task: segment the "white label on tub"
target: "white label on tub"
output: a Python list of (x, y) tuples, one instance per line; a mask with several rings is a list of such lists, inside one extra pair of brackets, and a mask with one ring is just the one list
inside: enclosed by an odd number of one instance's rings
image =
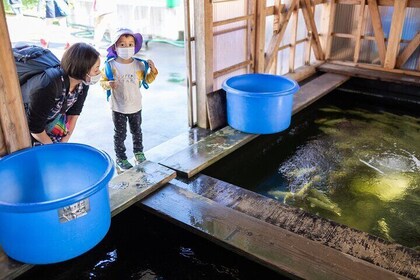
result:
[(58, 209), (58, 212), (59, 220), (62, 224), (63, 223), (76, 219), (85, 215), (90, 211), (90, 207), (89, 200), (88, 198), (85, 199), (68, 206)]

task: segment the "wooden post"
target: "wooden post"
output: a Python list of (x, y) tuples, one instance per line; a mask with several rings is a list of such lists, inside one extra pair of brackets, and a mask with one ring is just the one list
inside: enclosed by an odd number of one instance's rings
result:
[(253, 16), (249, 19), (247, 23), (248, 49), (249, 54), (248, 56), (251, 63), (247, 68), (247, 73), (254, 72), (255, 70), (255, 52), (256, 32), (255, 28), (256, 24), (256, 1), (254, 0), (248, 0), (248, 14)]
[(290, 49), (289, 62), (289, 73), (294, 73), (295, 69), (296, 43), (297, 37), (298, 21), (299, 3), (298, 1), (296, 7), (294, 10), (291, 19), (291, 23), (292, 29), (290, 41), (291, 45)]
[(266, 0), (258, 0), (256, 4), (256, 21), (255, 19), (256, 24), (255, 57), (255, 66), (254, 73), (264, 73), (265, 57), (265, 38), (266, 16)]
[(335, 17), (336, 5), (335, 0), (332, 0), (323, 4), (322, 5), (321, 30), (320, 31), (322, 35), (321, 40), (321, 44), (324, 50), (325, 58), (326, 60), (329, 59), (330, 55), (332, 39), (332, 35)]
[(384, 66), (387, 69), (393, 69), (395, 66), (398, 53), (400, 47), (400, 43), (405, 17), (405, 12), (407, 5), (408, 0), (399, 0), (394, 2), (394, 8), (391, 25), (390, 33), (387, 48)]
[(194, 12), (195, 34), (195, 55), (197, 94), (197, 125), (202, 128), (209, 128), (209, 123), (208, 119), (206, 94), (213, 91), (213, 5), (211, 1), (194, 0)]
[(357, 27), (356, 39), (353, 60), (354, 63), (357, 63), (359, 59), (361, 44), (361, 39), (362, 33), (361, 35), (364, 26), (365, 16), (365, 0), (362, 0), (360, 5), (358, 26)]
[(377, 3), (377, 0), (368, 0), (368, 6), (370, 11), (372, 23), (373, 28), (379, 54), (379, 55), (382, 67), (384, 64), (386, 53), (385, 40), (379, 11)]
[[(2, 135), (0, 142), (1, 143), (0, 147), (0, 156), (5, 153), (9, 153), (32, 146), (28, 127), (24, 109), (23, 102), (15, 65), (12, 53), (11, 44), (5, 16), (3, 2), (1, 3), (0, 26), (0, 39), (2, 43), (0, 50), (0, 123)], [(5, 145), (5, 149), (1, 147)]]
[(193, 100), (192, 67), (192, 55), (191, 46), (192, 42), (191, 37), (191, 29), (190, 6), (190, 0), (184, 0), (184, 15), (185, 39), (184, 37), (185, 45), (186, 64), (187, 70), (187, 79), (188, 85), (187, 83), (188, 105), (188, 121), (189, 127), (194, 127), (194, 109)]

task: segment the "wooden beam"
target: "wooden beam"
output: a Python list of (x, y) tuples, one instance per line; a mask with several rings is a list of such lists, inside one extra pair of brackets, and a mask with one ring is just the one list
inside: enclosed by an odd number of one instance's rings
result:
[(184, 17), (185, 39), (186, 66), (187, 70), (186, 72), (187, 78), (188, 111), (188, 123), (189, 127), (193, 127), (195, 124), (194, 116), (193, 95), (193, 77), (192, 73), (193, 69), (192, 63), (192, 50), (191, 23), (190, 0), (184, 0)]
[(2, 138), (3, 146), (5, 146), (6, 153), (10, 153), (32, 146), (21, 93), (15, 65), (13, 55), (10, 39), (5, 16), (3, 2), (0, 5), (0, 39), (3, 45), (0, 49), (0, 64), (2, 65), (0, 68), (0, 123), (2, 134)]
[(247, 28), (247, 56), (251, 63), (247, 69), (247, 73), (253, 73), (255, 69), (255, 50), (256, 34), (255, 30), (256, 10), (256, 0), (249, 0), (248, 3), (248, 14), (253, 15), (248, 21)]
[[(169, 184), (155, 195), (150, 196), (141, 202), (141, 207), (166, 219), (198, 235), (208, 239), (215, 243), (279, 272), (295, 275), (300, 279), (398, 279), (405, 279), (402, 275), (389, 271), (370, 263), (340, 252), (323, 244), (264, 221), (224, 206), (198, 194), (172, 184)], [(340, 230), (328, 232), (331, 235), (340, 235)]]
[(402, 53), (401, 53), (397, 59), (396, 66), (396, 68), (401, 68), (404, 64), (410, 57), (419, 46), (420, 44), (420, 30), (405, 48)]
[(207, 113), (206, 94), (213, 91), (213, 54), (214, 56), (213, 47), (213, 29), (212, 25), (213, 19), (213, 7), (211, 1), (194, 0), (194, 13), (195, 47), (196, 84), (197, 84), (196, 90), (197, 94), (197, 125), (202, 128), (209, 128), (208, 115)]
[(368, 6), (370, 11), (372, 23), (373, 28), (379, 54), (380, 61), (382, 66), (384, 65), (386, 54), (385, 40), (379, 11), (377, 3), (377, 0), (368, 0)]
[[(376, 266), (379, 271), (383, 269), (399, 274), (399, 278), (405, 277), (417, 279), (420, 274), (420, 260), (417, 254), (404, 246), (375, 237), (366, 233), (309, 213), (296, 208), (286, 205), (278, 200), (272, 199), (254, 192), (205, 175), (201, 174), (191, 180), (172, 180), (170, 183), (207, 198), (216, 203), (216, 207), (222, 205), (263, 221), (287, 230), (336, 250), (344, 254), (350, 255), (360, 260), (364, 260)], [(236, 156), (234, 160), (239, 161), (251, 156), (255, 153), (265, 149), (266, 145), (271, 145), (277, 141), (281, 140), (279, 136), (272, 136), (258, 139), (253, 147)], [(352, 275), (353, 271), (344, 274), (344, 279), (360, 279), (361, 276)], [(371, 276), (363, 275), (364, 277), (378, 279), (388, 279), (372, 274)], [(214, 174), (225, 167), (220, 165), (210, 172)], [(315, 276), (308, 279), (317, 279)], [(333, 261), (334, 264), (340, 263)], [(350, 265), (355, 269), (357, 267)]]
[(350, 75), (346, 75), (331, 73), (326, 73), (302, 86), (299, 91), (294, 97), (293, 104), (293, 115), (300, 111), (306, 108), (321, 98), (341, 85), (345, 82), (350, 79)]
[(214, 22), (213, 23), (213, 27), (221, 26), (241, 21), (245, 21), (251, 18), (254, 15), (246, 15), (244, 16), (237, 17), (233, 18), (230, 18), (225, 20)]
[(267, 54), (264, 68), (265, 72), (269, 72), (271, 68), (274, 61), (274, 58), (277, 57), (278, 53), (278, 49), (281, 41), (285, 32), (287, 25), (288, 22), (290, 18), (298, 0), (291, 0), (291, 3), (289, 8), (288, 8), (286, 16), (285, 16), (278, 33), (274, 34), (270, 41), (270, 42), (267, 49)]
[(314, 17), (314, 13), (312, 12), (310, 0), (300, 0), (300, 3), (304, 19), (309, 33), (310, 33), (311, 39), (313, 42), (313, 47), (315, 56), (317, 60), (324, 60), (325, 56), (322, 49), (318, 31), (315, 22)]
[(299, 1), (298, 3), (297, 1), (296, 9), (294, 9), (291, 18), (291, 23), (290, 23), (292, 28), (290, 42), (291, 42), (289, 58), (289, 73), (293, 73), (295, 70), (295, 65), (296, 47), (298, 23)]
[[(386, 81), (395, 83), (415, 85), (416, 86), (420, 86), (420, 73), (413, 71), (406, 71), (395, 69), (392, 72), (381, 67), (367, 64), (363, 64), (359, 63), (357, 64), (339, 61), (330, 61), (330, 63), (326, 63), (319, 66), (316, 68), (320, 71), (348, 75), (350, 76), (363, 78), (382, 81)], [(418, 76), (412, 75), (414, 74)]]
[(363, 0), (360, 5), (359, 8), (359, 19), (356, 34), (355, 46), (353, 58), (353, 60), (356, 64), (358, 62), (360, 53), (361, 45), (361, 40), (362, 32), (366, 18), (365, 7), (365, 1)]
[[(338, 5), (339, 4), (356, 5), (360, 5), (362, 1), (363, 2), (365, 2), (368, 0), (337, 0)], [(378, 6), (394, 6), (395, 0), (377, 0)], [(420, 0), (409, 0), (407, 7), (420, 8)]]
[(331, 50), (332, 39), (332, 35), (335, 17), (336, 11), (336, 4), (334, 0), (330, 0), (332, 1), (327, 2), (322, 5), (321, 26), (320, 35), (321, 33), (321, 43), (325, 53), (325, 60), (329, 59)]
[(282, 12), (283, 8), (284, 10), (285, 5), (283, 4), (281, 4), (281, 0), (275, 0), (274, 3), (273, 28), (273, 33), (278, 33), (281, 27), (282, 17), (281, 18)]
[[(297, 82), (299, 82), (310, 77), (316, 73), (316, 66), (318, 65), (309, 65), (311, 66), (304, 65), (294, 70), (294, 72), (292, 73), (285, 74), (284, 76), (294, 80)], [(321, 64), (324, 62), (320, 63)]]
[(255, 52), (254, 50), (255, 56), (255, 66), (254, 73), (264, 73), (265, 57), (265, 37), (266, 17), (265, 13), (266, 9), (266, 0), (257, 0), (256, 3), (256, 11), (255, 18), (256, 27)]
[(0, 157), (1, 157), (7, 154), (7, 151), (6, 146), (4, 140), (4, 138), (1, 126), (0, 124)]
[(213, 78), (217, 78), (224, 75), (242, 68), (246, 68), (247, 66), (251, 64), (251, 61), (249, 60), (238, 63), (236, 64), (214, 72), (213, 76), (215, 77)]
[(396, 59), (400, 48), (400, 43), (405, 17), (405, 12), (408, 0), (399, 0), (394, 2), (394, 8), (391, 25), (390, 33), (387, 48), (384, 66), (387, 69), (393, 69), (396, 63)]

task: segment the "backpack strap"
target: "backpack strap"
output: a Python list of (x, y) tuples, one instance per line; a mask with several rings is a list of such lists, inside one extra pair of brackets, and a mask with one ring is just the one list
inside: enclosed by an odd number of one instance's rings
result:
[(62, 107), (60, 111), (61, 114), (65, 114), (66, 113), (68, 104), (67, 103), (67, 96), (69, 92), (70, 86), (70, 80), (68, 75), (62, 75), (64, 83), (65, 90), (65, 94), (63, 103)]
[[(148, 83), (146, 81), (146, 76), (148, 72), (150, 67), (148, 62), (145, 60), (135, 57), (132, 58), (143, 63), (145, 68), (144, 67), (144, 72), (143, 79), (140, 83), (139, 87), (143, 86), (146, 89), (150, 88), (149, 87)], [(104, 68), (105, 75), (109, 82), (110, 81), (115, 81), (110, 63), (111, 61), (115, 60), (115, 57), (110, 57), (112, 58), (107, 59), (104, 64), (105, 67)], [(107, 100), (108, 101), (111, 94), (111, 90), (106, 90)]]
[(149, 66), (148, 62), (145, 60), (135, 57), (133, 57), (134, 59), (143, 63), (145, 68), (144, 71), (143, 80), (141, 81), (140, 88), (142, 84), (145, 89), (147, 89), (149, 88), (148, 82), (147, 84), (146, 80), (146, 76), (150, 67)]
[[(113, 81), (115, 80), (113, 74), (112, 69), (110, 63), (112, 61), (116, 59), (114, 57), (110, 57), (112, 58), (107, 59), (104, 64), (105, 66), (104, 70), (105, 72), (106, 78), (107, 76), (108, 81)], [(109, 97), (111, 96), (111, 91), (109, 88), (106, 92), (107, 101), (109, 101)]]

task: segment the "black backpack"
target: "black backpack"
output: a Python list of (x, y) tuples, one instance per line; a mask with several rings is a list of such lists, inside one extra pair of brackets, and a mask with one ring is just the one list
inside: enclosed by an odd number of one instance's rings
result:
[[(51, 80), (63, 75), (63, 73), (60, 67), (60, 60), (49, 50), (38, 46), (30, 45), (25, 45), (13, 48), (13, 52), (19, 81), (21, 88), (23, 100), (24, 103), (28, 103), (30, 99), (30, 92), (43, 86), (42, 84), (45, 80), (45, 74)], [(57, 92), (57, 94), (61, 94), (61, 92)]]

